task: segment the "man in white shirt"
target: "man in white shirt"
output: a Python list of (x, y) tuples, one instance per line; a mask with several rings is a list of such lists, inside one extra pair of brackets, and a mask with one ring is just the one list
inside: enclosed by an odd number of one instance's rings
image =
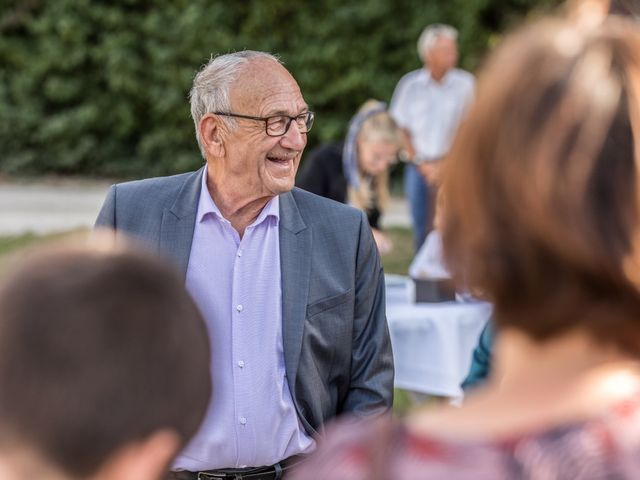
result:
[(390, 113), (405, 133), (407, 142), (406, 148), (408, 157), (413, 161), (405, 167), (405, 193), (410, 203), (416, 250), (420, 247), (432, 226), (435, 184), (440, 160), (447, 154), (458, 126), (467, 108), (472, 101), (475, 81), (473, 75), (455, 67), (458, 61), (457, 30), (448, 25), (434, 24), (425, 28), (418, 41), (418, 52), (424, 64), (424, 68), (410, 72), (400, 80), (394, 92), (390, 108)]

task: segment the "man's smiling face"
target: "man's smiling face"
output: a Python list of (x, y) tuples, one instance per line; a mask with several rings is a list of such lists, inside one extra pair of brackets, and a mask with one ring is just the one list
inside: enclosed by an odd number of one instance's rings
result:
[[(307, 141), (307, 133), (301, 133), (295, 121), (290, 124), (286, 133), (279, 137), (268, 136), (265, 130), (265, 122), (236, 118), (236, 127), (225, 134), (225, 147), (224, 178), (246, 192), (247, 196), (264, 197), (273, 197), (292, 189), (302, 153)], [(308, 109), (297, 83), (288, 71), (281, 65), (271, 59), (256, 59), (244, 68), (238, 80), (230, 91), (231, 112), (246, 115), (265, 117), (280, 115), (286, 115), (292, 117), (305, 113)]]

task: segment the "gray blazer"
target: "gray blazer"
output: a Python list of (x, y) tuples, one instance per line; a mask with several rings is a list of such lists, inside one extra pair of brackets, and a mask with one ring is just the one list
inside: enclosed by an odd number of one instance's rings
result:
[[(280, 220), (279, 227), (283, 305), (283, 342), (287, 379), (298, 414), (310, 435), (320, 428), (326, 420), (346, 412), (359, 414), (391, 408), (393, 398), (393, 360), (385, 313), (384, 279), (380, 259), (365, 215), (358, 210), (295, 188), (291, 191), (280, 195)], [(104, 226), (128, 233), (170, 257), (186, 276), (201, 186), (202, 169), (197, 172), (112, 185), (96, 222), (96, 226)]]

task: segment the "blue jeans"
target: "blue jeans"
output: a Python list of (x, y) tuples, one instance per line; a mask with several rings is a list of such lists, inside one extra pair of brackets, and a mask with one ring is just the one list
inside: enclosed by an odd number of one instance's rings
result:
[(409, 203), (412, 222), (415, 250), (417, 251), (424, 241), (427, 235), (433, 228), (434, 200), (435, 188), (429, 186), (415, 166), (411, 164), (406, 164), (404, 172), (404, 185), (405, 195)]

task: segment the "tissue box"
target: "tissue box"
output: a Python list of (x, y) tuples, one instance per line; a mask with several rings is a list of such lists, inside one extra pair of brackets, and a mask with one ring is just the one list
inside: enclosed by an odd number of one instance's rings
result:
[(429, 303), (455, 301), (456, 297), (455, 295), (456, 291), (455, 285), (452, 279), (413, 279), (415, 283), (415, 303)]

